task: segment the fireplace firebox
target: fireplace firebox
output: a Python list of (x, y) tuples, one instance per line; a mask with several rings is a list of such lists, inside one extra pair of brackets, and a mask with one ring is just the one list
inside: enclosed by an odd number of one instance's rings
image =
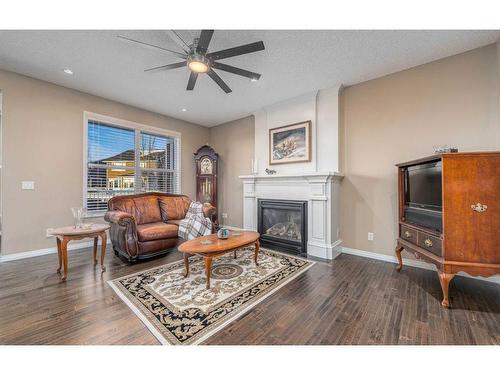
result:
[(261, 236), (261, 244), (265, 247), (294, 254), (294, 255), (307, 256), (307, 201), (281, 200), (258, 199), (258, 230)]

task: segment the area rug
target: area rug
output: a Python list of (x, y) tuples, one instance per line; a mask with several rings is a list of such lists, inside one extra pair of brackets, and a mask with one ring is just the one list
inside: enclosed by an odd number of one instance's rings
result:
[(190, 257), (190, 275), (184, 279), (184, 265), (183, 260), (171, 263), (109, 281), (111, 286), (117, 294), (133, 311), (162, 344), (185, 345), (200, 343), (230, 323), (312, 266), (312, 261), (261, 248), (257, 267), (253, 261), (254, 247), (246, 247), (237, 251), (237, 259), (230, 253), (214, 259), (212, 266), (211, 288), (207, 290), (203, 258), (196, 256)]

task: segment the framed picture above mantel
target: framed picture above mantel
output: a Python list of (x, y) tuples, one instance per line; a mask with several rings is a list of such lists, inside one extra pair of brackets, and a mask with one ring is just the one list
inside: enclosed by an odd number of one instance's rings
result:
[(311, 162), (311, 121), (304, 121), (302, 122), (296, 123), (271, 129), (269, 129), (269, 165), (306, 162)]

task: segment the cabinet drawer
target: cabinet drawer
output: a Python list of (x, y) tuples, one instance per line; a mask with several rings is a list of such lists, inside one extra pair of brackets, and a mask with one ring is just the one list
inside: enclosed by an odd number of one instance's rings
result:
[(405, 240), (414, 244), (418, 244), (417, 237), (417, 231), (404, 225), (400, 225), (400, 238), (404, 239)]
[(438, 256), (442, 257), (442, 241), (440, 238), (433, 236), (427, 234), (422, 232), (418, 232), (418, 246), (427, 250)]

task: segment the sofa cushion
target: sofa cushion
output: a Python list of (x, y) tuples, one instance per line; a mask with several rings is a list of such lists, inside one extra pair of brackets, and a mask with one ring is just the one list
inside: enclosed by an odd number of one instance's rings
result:
[(132, 197), (128, 198), (124, 197), (120, 199), (114, 204), (113, 209), (126, 212), (133, 216), (137, 224), (143, 224), (157, 222), (162, 220), (157, 196), (153, 195), (148, 196)]
[(178, 235), (178, 226), (173, 224), (167, 224), (160, 221), (158, 222), (139, 225), (137, 227), (137, 232), (139, 240), (143, 242), (163, 239), (176, 238)]
[(170, 220), (180, 220), (184, 218), (189, 207), (191, 201), (188, 197), (184, 196), (176, 196), (172, 197), (158, 197), (161, 213), (161, 217), (164, 222), (168, 222)]
[(134, 198), (135, 210), (135, 215), (134, 215), (137, 224), (141, 224), (152, 223), (161, 221), (161, 214), (157, 196), (145, 196), (143, 197)]
[(173, 224), (179, 226), (181, 221), (180, 219), (175, 219), (177, 220), (169, 220), (168, 219), (167, 224)]

